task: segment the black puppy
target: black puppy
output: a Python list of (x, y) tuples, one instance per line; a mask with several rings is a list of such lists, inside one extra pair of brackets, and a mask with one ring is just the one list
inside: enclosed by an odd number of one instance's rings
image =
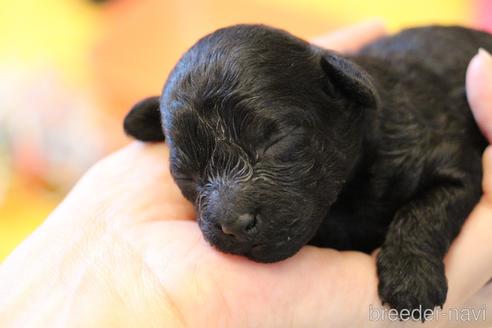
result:
[(143, 141), (160, 141), (166, 139), (170, 147), (172, 175), (185, 197), (196, 205), (199, 226), (210, 243), (222, 251), (243, 255), (260, 262), (278, 261), (293, 255), (305, 244), (369, 252), (382, 245), (378, 258), (379, 290), (382, 301), (399, 310), (416, 308), (431, 309), (444, 303), (447, 289), (443, 258), (467, 216), (481, 195), (481, 154), (486, 144), (475, 124), (466, 100), (464, 85), (466, 65), (481, 46), (492, 52), (492, 35), (459, 27), (429, 27), (406, 30), (395, 36), (382, 39), (350, 57), (314, 46), (281, 30), (259, 25), (238, 25), (219, 30), (203, 38), (184, 54), (170, 75), (160, 98), (150, 98), (136, 105), (125, 119), (125, 132)]

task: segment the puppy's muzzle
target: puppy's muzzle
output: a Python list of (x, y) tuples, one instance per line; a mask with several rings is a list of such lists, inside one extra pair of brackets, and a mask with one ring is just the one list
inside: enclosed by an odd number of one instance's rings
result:
[(250, 241), (258, 231), (260, 224), (258, 212), (252, 201), (245, 196), (242, 191), (234, 188), (222, 187), (218, 187), (212, 194), (208, 202), (207, 219), (212, 220), (217, 227), (222, 233), (239, 241)]

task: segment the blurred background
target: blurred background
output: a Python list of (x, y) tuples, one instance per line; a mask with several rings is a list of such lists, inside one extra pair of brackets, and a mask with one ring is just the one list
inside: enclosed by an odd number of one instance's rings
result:
[(237, 23), (263, 23), (286, 29), (296, 35), (307, 38), (323, 34), (333, 29), (373, 17), (383, 18), (392, 32), (407, 26), (436, 23), (447, 24), (460, 24), (492, 30), (492, 0), (417, 0), (405, 1), (383, 0), (255, 0), (241, 1), (207, 0), (0, 0), (0, 262), (4, 259), (20, 241), (36, 228), (89, 166), (104, 155), (128, 142), (121, 129), (121, 122), (128, 109), (141, 98), (159, 93), (168, 73), (181, 54), (201, 36), (220, 27)]

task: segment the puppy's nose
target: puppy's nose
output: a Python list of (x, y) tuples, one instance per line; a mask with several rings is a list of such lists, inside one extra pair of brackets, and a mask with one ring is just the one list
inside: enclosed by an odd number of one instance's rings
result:
[(257, 223), (257, 216), (251, 213), (247, 213), (238, 216), (234, 219), (225, 221), (220, 223), (223, 232), (226, 234), (235, 236), (236, 238), (246, 236), (254, 232), (255, 231), (255, 227)]

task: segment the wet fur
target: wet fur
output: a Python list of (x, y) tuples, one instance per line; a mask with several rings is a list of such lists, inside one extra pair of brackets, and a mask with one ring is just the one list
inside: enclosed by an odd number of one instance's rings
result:
[[(464, 84), (466, 67), (480, 46), (492, 52), (492, 36), (483, 32), (457, 27), (429, 27), (406, 30), (397, 35), (379, 40), (349, 57), (314, 46), (283, 31), (260, 25), (238, 25), (217, 31), (203, 38), (182, 57), (169, 77), (161, 97), (152, 98), (136, 106), (125, 119), (125, 130), (138, 139), (149, 141), (168, 140), (171, 152), (171, 171), (183, 194), (196, 205), (201, 229), (208, 242), (224, 251), (244, 255), (256, 261), (269, 262), (281, 260), (294, 254), (305, 244), (369, 252), (381, 246), (377, 261), (380, 299), (397, 309), (432, 308), (444, 304), (447, 291), (443, 257), (481, 194), (481, 155), (486, 143), (476, 127), (466, 100)], [(238, 240), (223, 234), (216, 220), (255, 209), (259, 222), (248, 238)], [(160, 107), (161, 121), (154, 115)]]

